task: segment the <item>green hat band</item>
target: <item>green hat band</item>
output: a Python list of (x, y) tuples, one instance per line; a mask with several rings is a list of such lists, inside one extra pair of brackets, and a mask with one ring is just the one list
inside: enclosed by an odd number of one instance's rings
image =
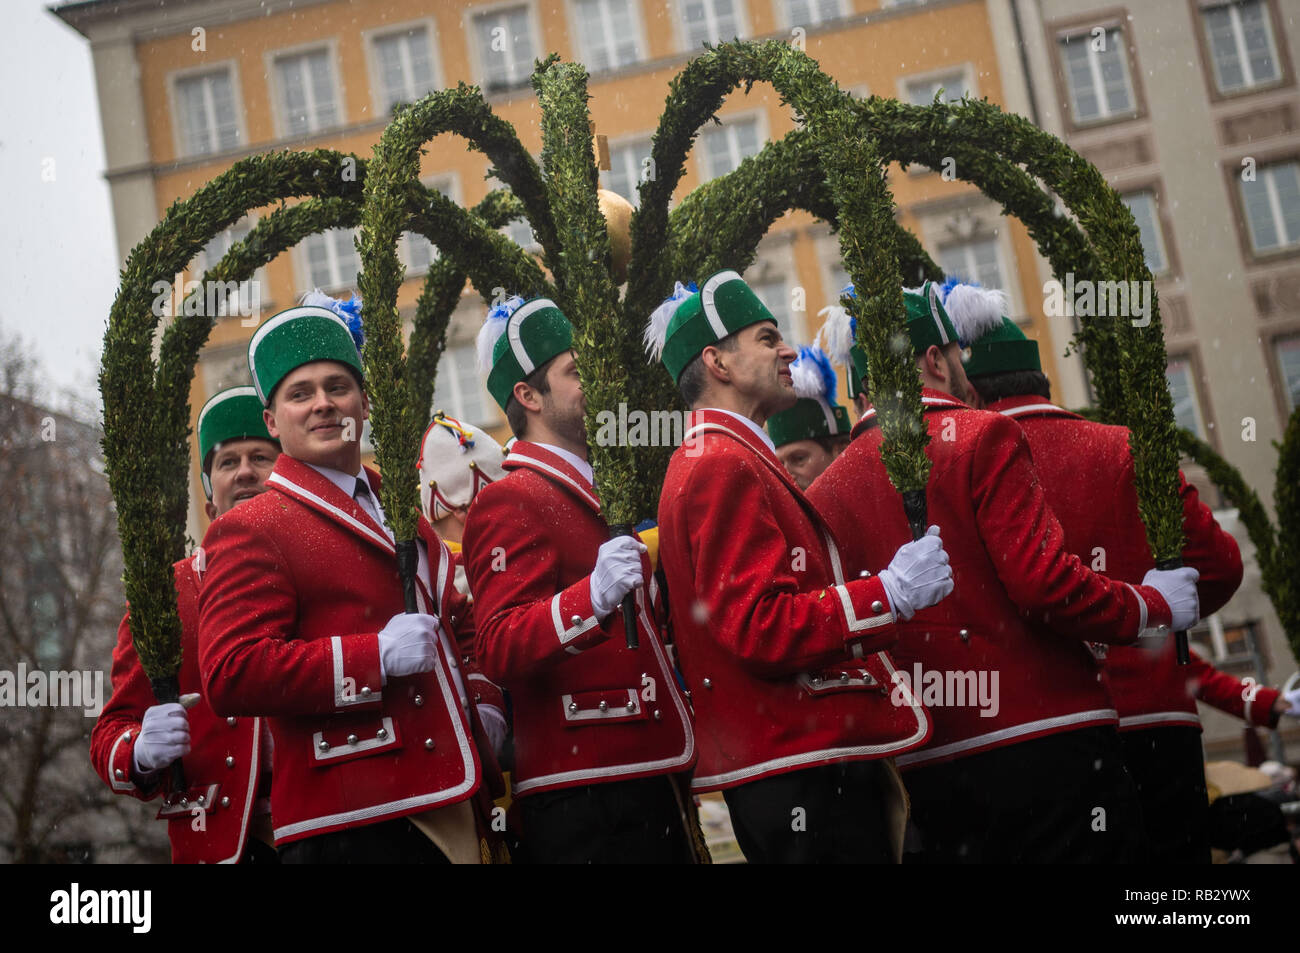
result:
[(325, 360), (341, 362), (353, 369), (359, 381), (363, 379), (360, 357), (350, 330), (342, 318), (329, 309), (316, 306), (299, 306), (277, 314), (260, 327), (249, 342), (248, 361), (256, 391), (263, 404), (268, 406), (276, 387), (290, 372), (307, 363)]
[(232, 440), (256, 438), (273, 441), (264, 422), (262, 401), (252, 386), (241, 386), (221, 391), (208, 400), (200, 411), (198, 422), (199, 456), (202, 472), (201, 477), (205, 492), (210, 499), (212, 491), (209, 475), (209, 455), (219, 444)]
[(847, 412), (844, 407), (837, 404), (832, 405), (815, 398), (800, 398), (793, 407), (779, 412), (769, 418), (766, 425), (769, 435), (777, 447), (800, 440), (850, 434), (851, 427)]
[(662, 356), (662, 361), (676, 384), (686, 366), (706, 348), (752, 324), (776, 319), (736, 271), (722, 271), (705, 280), (699, 292), (684, 299), (677, 309), (668, 325)]
[(537, 298), (523, 304), (506, 319), (506, 328), (493, 346), (493, 361), (487, 382), (489, 392), (504, 411), (511, 398), (514, 385), (524, 380), (537, 369), (556, 356), (572, 348), (572, 325), (551, 299)]
[(980, 337), (971, 347), (969, 356), (964, 365), (967, 376), (972, 377), (990, 374), (1019, 371), (1042, 371), (1041, 362), (1037, 343), (1027, 338), (1018, 326), (1004, 315), (1001, 327)]

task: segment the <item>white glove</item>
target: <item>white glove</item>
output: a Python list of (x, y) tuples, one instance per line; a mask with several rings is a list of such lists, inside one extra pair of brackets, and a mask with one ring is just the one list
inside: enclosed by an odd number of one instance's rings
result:
[(382, 682), (386, 684), (389, 676), (400, 677), (431, 671), (435, 666), (440, 624), (437, 616), (420, 613), (403, 613), (392, 617), (385, 627), (378, 633)]
[(599, 549), (596, 564), (590, 576), (590, 598), (596, 617), (601, 620), (616, 609), (625, 595), (644, 582), (641, 555), (647, 551), (646, 547), (632, 536), (620, 536), (603, 543)]
[(948, 555), (943, 548), (939, 527), (932, 525), (921, 539), (907, 543), (898, 549), (888, 568), (878, 573), (896, 617), (907, 621), (918, 611), (934, 605), (954, 590), (954, 584)]
[(168, 703), (149, 707), (145, 712), (139, 734), (133, 748), (133, 757), (137, 774), (146, 775), (166, 767), (174, 761), (189, 753), (191, 749), (190, 731), (185, 710), (180, 703)]
[(504, 713), (494, 705), (476, 705), (479, 719), (497, 757), (500, 757), (508, 732), (508, 727)]
[(1198, 594), (1195, 585), (1199, 577), (1199, 571), (1191, 567), (1183, 567), (1175, 570), (1151, 570), (1146, 573), (1142, 584), (1157, 590), (1169, 606), (1172, 618), (1170, 628), (1174, 631), (1182, 631), (1195, 624), (1200, 619)]
[(1289, 706), (1287, 710), (1283, 712), (1284, 715), (1296, 718), (1300, 718), (1300, 687), (1283, 692), (1283, 697)]

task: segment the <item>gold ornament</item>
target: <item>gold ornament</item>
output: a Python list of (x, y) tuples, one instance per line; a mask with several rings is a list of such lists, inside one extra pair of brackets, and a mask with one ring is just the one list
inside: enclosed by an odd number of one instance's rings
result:
[(634, 207), (622, 196), (609, 190), (599, 189), (597, 195), (600, 210), (605, 219), (610, 244), (612, 273), (617, 285), (622, 285), (627, 279), (627, 270), (631, 252), (630, 221)]

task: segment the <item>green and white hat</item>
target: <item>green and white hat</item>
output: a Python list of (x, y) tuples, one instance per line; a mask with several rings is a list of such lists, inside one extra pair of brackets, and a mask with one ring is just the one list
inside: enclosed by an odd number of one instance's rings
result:
[(1027, 338), (1021, 330), (1006, 314), (1009, 309), (1007, 295), (999, 289), (987, 289), (975, 284), (948, 282), (944, 287), (944, 302), (961, 340), (971, 350), (963, 365), (968, 377), (1016, 371), (1042, 371), (1037, 343)]
[[(940, 297), (939, 288), (934, 282), (926, 281), (920, 288), (903, 288), (903, 298), (905, 309), (905, 329), (915, 354), (922, 354), (931, 346), (942, 346), (961, 340)], [(818, 312), (827, 316), (821, 333), (826, 335), (828, 353), (833, 361), (846, 364), (850, 371), (849, 397), (855, 397), (864, 391), (868, 372), (867, 354), (855, 343), (856, 323), (841, 305), (833, 305)], [(854, 287), (850, 285), (841, 291), (841, 296), (856, 297)]]
[(572, 327), (568, 319), (553, 301), (547, 298), (535, 298), (526, 302), (520, 296), (514, 296), (503, 304), (496, 305), (489, 312), (476, 341), (480, 368), (488, 374), (487, 389), (504, 411), (511, 399), (514, 385), (522, 381), (547, 362), (572, 348)]
[(753, 324), (776, 319), (737, 272), (729, 270), (717, 273), (708, 278), (699, 289), (677, 283), (673, 295), (657, 308), (650, 318), (644, 336), (646, 348), (652, 359), (661, 360), (676, 384), (684, 368), (706, 348)]
[(209, 500), (213, 497), (209, 473), (211, 455), (218, 445), (230, 440), (257, 438), (279, 443), (270, 436), (265, 424), (261, 399), (252, 386), (239, 386), (218, 392), (205, 403), (198, 417), (199, 456), (203, 488)]
[(775, 446), (779, 447), (795, 441), (850, 434), (851, 426), (846, 409), (837, 403), (837, 377), (827, 355), (818, 345), (800, 348), (799, 357), (790, 366), (795, 391), (799, 399), (794, 406), (775, 414), (768, 419), (766, 426)]
[(316, 291), (307, 294), (300, 305), (278, 313), (260, 326), (249, 342), (248, 360), (254, 386), (264, 405), (268, 406), (277, 385), (291, 372), (304, 364), (325, 360), (339, 362), (351, 368), (360, 384), (364, 382), (360, 354), (360, 301), (355, 296), (349, 302), (342, 302)]

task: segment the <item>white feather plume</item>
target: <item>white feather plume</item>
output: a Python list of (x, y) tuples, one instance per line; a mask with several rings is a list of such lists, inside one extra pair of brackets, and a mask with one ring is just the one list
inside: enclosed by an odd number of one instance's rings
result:
[(814, 341), (828, 356), (832, 364), (843, 367), (850, 364), (850, 353), (855, 338), (854, 322), (846, 309), (841, 305), (836, 304), (824, 308), (818, 312), (818, 316), (824, 316), (825, 320)]
[(517, 295), (512, 297), (502, 304), (496, 305), (490, 309), (476, 339), (476, 348), (480, 370), (487, 374), (492, 370), (493, 354), (497, 341), (505, 331), (510, 317), (517, 309), (525, 303), (523, 298)]
[(685, 286), (679, 281), (675, 285), (672, 295), (660, 304), (651, 314), (644, 331), (643, 339), (645, 348), (652, 361), (660, 361), (665, 344), (668, 327), (678, 308), (685, 299), (695, 292), (694, 286)]
[(1003, 316), (1010, 310), (1006, 293), (999, 289), (988, 289), (975, 284), (958, 283), (948, 288), (943, 300), (944, 306), (962, 343), (968, 346), (987, 333), (1001, 327)]

